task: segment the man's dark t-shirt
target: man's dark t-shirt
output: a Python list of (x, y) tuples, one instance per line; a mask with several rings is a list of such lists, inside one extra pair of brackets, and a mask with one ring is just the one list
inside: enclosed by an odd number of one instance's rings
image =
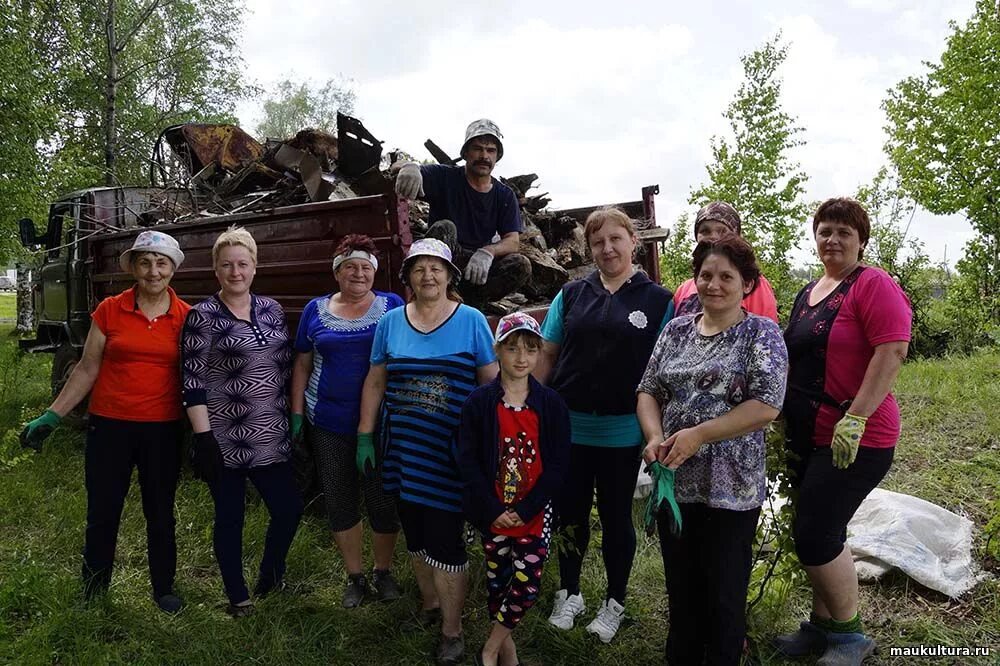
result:
[(457, 229), (459, 243), (463, 248), (474, 250), (491, 243), (494, 235), (522, 231), (522, 224), (516, 195), (510, 188), (493, 177), (493, 188), (488, 193), (480, 193), (473, 189), (466, 180), (464, 167), (443, 165), (422, 165), (420, 168), (423, 180), (424, 198), (430, 205), (429, 224), (445, 218), (453, 221)]

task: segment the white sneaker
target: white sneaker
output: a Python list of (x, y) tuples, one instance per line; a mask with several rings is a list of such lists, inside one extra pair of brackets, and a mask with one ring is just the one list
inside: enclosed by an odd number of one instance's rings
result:
[(608, 643), (613, 639), (617, 632), (624, 616), (625, 607), (613, 599), (608, 599), (606, 602), (602, 603), (594, 620), (586, 627), (586, 631), (597, 635), (602, 642)]
[(563, 589), (556, 592), (554, 599), (554, 604), (552, 612), (548, 619), (549, 623), (560, 629), (568, 630), (573, 628), (575, 618), (585, 611), (585, 605), (582, 594), (578, 594), (569, 596), (567, 590)]

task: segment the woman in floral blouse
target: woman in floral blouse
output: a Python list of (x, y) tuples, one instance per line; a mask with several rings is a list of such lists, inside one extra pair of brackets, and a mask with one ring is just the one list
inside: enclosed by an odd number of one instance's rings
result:
[(256, 242), (247, 230), (233, 226), (218, 237), (211, 252), (221, 290), (196, 306), (189, 312), (181, 338), (184, 403), (195, 434), (192, 463), (196, 475), (208, 483), (215, 505), (214, 546), (232, 616), (247, 616), (253, 608), (242, 569), (242, 538), (247, 478), (256, 486), (271, 515), (254, 596), (261, 597), (281, 585), (287, 552), (294, 537), (303, 508), (290, 465), (290, 437), (287, 400), (292, 354), (284, 314), (277, 301), (250, 292), (257, 262)]
[(637, 413), (647, 445), (642, 454), (648, 463), (656, 461), (674, 471), (675, 495), (681, 510), (682, 526), (679, 536), (672, 534), (669, 513), (660, 514), (659, 529), (668, 593), (671, 623), (665, 651), (668, 664), (739, 664), (744, 643), (746, 594), (749, 582), (754, 535), (765, 493), (764, 426), (777, 416), (784, 398), (787, 353), (780, 329), (773, 321), (747, 312), (740, 303), (757, 286), (760, 276), (751, 246), (735, 235), (712, 243), (700, 242), (694, 253), (694, 277), (704, 312), (673, 318), (660, 335), (638, 389)]

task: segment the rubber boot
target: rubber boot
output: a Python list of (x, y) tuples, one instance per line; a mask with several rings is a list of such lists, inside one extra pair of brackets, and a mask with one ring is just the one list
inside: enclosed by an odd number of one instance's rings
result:
[(797, 632), (776, 636), (771, 643), (781, 656), (792, 657), (798, 657), (823, 653), (827, 646), (827, 633), (821, 628), (809, 621), (802, 621)]
[(844, 633), (828, 632), (826, 636), (827, 642), (827, 648), (817, 662), (817, 666), (860, 666), (865, 659), (876, 652), (876, 643), (862, 633)]

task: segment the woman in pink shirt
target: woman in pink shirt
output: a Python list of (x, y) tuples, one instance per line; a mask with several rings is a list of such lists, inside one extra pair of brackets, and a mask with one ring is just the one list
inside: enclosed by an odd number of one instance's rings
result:
[[(694, 225), (695, 242), (714, 242), (730, 234), (741, 235), (741, 220), (737, 211), (728, 203), (717, 201), (706, 205), (697, 212)], [(747, 312), (768, 318), (778, 323), (777, 305), (772, 287), (762, 273), (756, 288), (742, 300), (742, 306)], [(702, 311), (702, 306), (698, 296), (694, 278), (687, 280), (678, 287), (674, 294), (674, 302), (676, 306), (675, 316), (694, 314)]]
[(790, 476), (799, 490), (793, 533), (797, 553), (813, 588), (812, 615), (795, 633), (775, 638), (775, 647), (787, 657), (823, 653), (818, 664), (859, 664), (874, 651), (875, 643), (863, 633), (858, 608), (858, 582), (850, 549), (846, 545), (846, 525), (866, 496), (888, 472), (900, 430), (899, 408), (890, 390), (906, 356), (910, 338), (912, 310), (905, 294), (885, 271), (860, 263), (870, 232), (869, 216), (855, 200), (840, 198), (824, 201), (813, 218), (813, 228), (817, 250), (824, 267), (823, 276), (804, 287), (795, 300), (785, 338), (789, 353), (789, 376), (784, 408)]

